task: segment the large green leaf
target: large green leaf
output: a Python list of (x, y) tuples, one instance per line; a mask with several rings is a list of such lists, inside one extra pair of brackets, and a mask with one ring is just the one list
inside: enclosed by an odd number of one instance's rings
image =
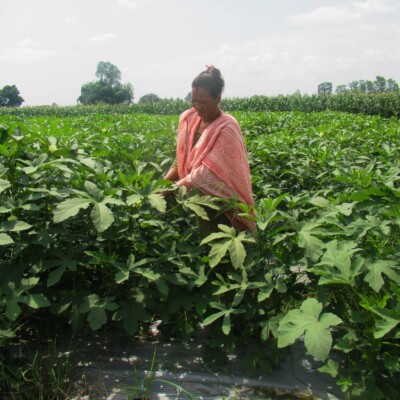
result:
[(122, 265), (123, 266), (120, 266), (119, 270), (120, 271), (115, 274), (115, 281), (118, 285), (119, 284), (129, 279), (129, 277), (130, 273), (128, 268), (126, 266)]
[(254, 243), (255, 241), (254, 237), (244, 232), (237, 232), (235, 228), (227, 226), (228, 225), (218, 224), (219, 232), (212, 233), (202, 240), (201, 245), (208, 243), (212, 246), (209, 254), (210, 266), (213, 268), (220, 262), (228, 250), (229, 252), (232, 264), (236, 269), (240, 268), (244, 263), (246, 255), (246, 251), (243, 243)]
[(48, 300), (44, 295), (40, 293), (36, 294), (30, 294), (29, 291), (31, 289), (39, 282), (39, 278), (35, 277), (25, 279), (21, 279), (21, 283), (18, 288), (13, 282), (9, 282), (7, 286), (5, 287), (6, 295), (5, 301), (6, 305), (6, 315), (9, 320), (15, 321), (22, 311), (19, 303), (25, 304), (34, 309), (51, 306)]
[(387, 235), (390, 229), (387, 225), (388, 225), (388, 221), (383, 221), (379, 218), (375, 216), (368, 216), (364, 218), (359, 218), (355, 221), (350, 224), (346, 227), (346, 231), (352, 235), (359, 239), (363, 237), (371, 230), (378, 230)]
[(374, 337), (378, 339), (383, 337), (388, 333), (400, 323), (400, 312), (396, 310), (389, 310), (379, 307), (372, 307), (371, 310), (376, 314), (382, 318), (376, 322), (374, 333)]
[(230, 314), (228, 313), (226, 313), (223, 319), (222, 330), (225, 335), (228, 335), (230, 333), (231, 329), (231, 323)]
[(381, 274), (385, 275), (398, 284), (400, 284), (400, 275), (398, 271), (398, 266), (396, 262), (391, 260), (380, 260), (374, 261), (366, 260), (365, 265), (368, 271), (364, 279), (370, 286), (375, 292), (379, 292), (384, 284), (384, 280)]
[(23, 302), (32, 308), (36, 309), (45, 307), (49, 307), (51, 304), (47, 298), (46, 298), (43, 294), (40, 293), (36, 294), (32, 294), (26, 295)]
[(143, 195), (136, 193), (133, 194), (127, 197), (126, 202), (127, 205), (130, 206), (135, 205), (139, 205), (143, 199), (144, 198)]
[(363, 259), (359, 258), (353, 259), (354, 254), (360, 250), (355, 242), (351, 241), (340, 241), (334, 240), (326, 244), (326, 250), (321, 258), (321, 261), (308, 271), (323, 275), (320, 281), (320, 284), (338, 283), (348, 284), (352, 285), (356, 276), (358, 276), (362, 271), (363, 263)]
[(246, 257), (246, 251), (243, 244), (239, 238), (233, 238), (230, 243), (228, 248), (230, 255), (231, 261), (233, 265), (236, 269), (240, 268), (243, 264)]
[(14, 321), (17, 319), (21, 312), (21, 309), (19, 305), (18, 304), (18, 300), (16, 299), (12, 299), (14, 300), (7, 301), (6, 308), (6, 315), (9, 320)]
[(165, 199), (161, 194), (155, 193), (153, 193), (148, 195), (149, 203), (150, 201), (151, 206), (160, 212), (163, 213), (166, 211), (166, 206), (167, 204)]
[(240, 284), (231, 284), (227, 285), (225, 284), (221, 284), (217, 290), (212, 294), (215, 295), (220, 295), (229, 291), (234, 290), (240, 288)]
[(0, 179), (0, 193), (2, 192), (11, 186), (10, 182), (6, 180), (2, 179)]
[[(127, 259), (126, 264), (115, 264), (115, 266), (119, 271), (119, 272), (115, 274), (115, 281), (119, 284), (129, 279), (130, 273), (134, 271), (135, 271), (136, 267), (138, 267), (144, 265), (148, 263), (157, 260), (154, 258), (146, 258), (135, 262), (135, 256), (132, 254), (130, 254)], [(140, 273), (140, 268), (139, 271)]]
[(202, 240), (200, 244), (202, 245), (218, 239), (226, 238), (230, 238), (230, 235), (227, 234), (222, 232), (216, 232), (210, 234)]
[(169, 290), (169, 288), (166, 281), (162, 278), (161, 277), (156, 280), (156, 285), (158, 289), (158, 290), (162, 295), (167, 296), (168, 296)]
[(14, 240), (8, 235), (4, 233), (0, 233), (0, 245), (8, 245), (14, 243)]
[(258, 302), (261, 302), (269, 298), (273, 291), (275, 287), (273, 284), (271, 284), (266, 287), (261, 289), (258, 294), (257, 297)]
[(304, 248), (306, 257), (307, 257), (314, 261), (318, 260), (322, 254), (325, 247), (324, 243), (318, 238), (316, 236), (318, 233), (318, 229), (316, 229), (320, 227), (320, 224), (316, 222), (312, 222), (308, 223), (305, 223), (302, 227), (299, 232), (299, 238), (298, 243), (299, 247)]
[(73, 198), (62, 201), (64, 202), (59, 203), (54, 211), (54, 222), (57, 223), (61, 222), (65, 220), (78, 214), (81, 209), (87, 209), (90, 204), (91, 200), (86, 198)]
[(105, 309), (103, 308), (97, 307), (99, 308), (95, 308), (88, 312), (87, 319), (92, 330), (95, 331), (101, 328), (107, 321), (107, 315)]
[(91, 294), (85, 298), (84, 302), (79, 309), (80, 312), (88, 312), (87, 319), (92, 330), (97, 330), (101, 328), (107, 321), (107, 315), (106, 310), (115, 311), (118, 307), (117, 303), (113, 303), (114, 297), (102, 299), (96, 294)]
[(135, 272), (141, 275), (150, 281), (155, 282), (161, 277), (160, 273), (156, 272), (151, 268), (135, 268)]
[(97, 202), (101, 200), (103, 193), (103, 191), (97, 187), (94, 183), (89, 181), (85, 181), (84, 184), (84, 186), (87, 192), (92, 198), (93, 200)]
[(342, 319), (331, 313), (327, 313), (321, 314), (322, 306), (316, 299), (311, 298), (304, 301), (300, 309), (291, 310), (279, 323), (278, 336), (278, 347), (282, 348), (292, 344), (304, 334), (304, 339), (305, 345), (309, 353), (320, 360), (326, 359), (330, 351), (332, 343), (332, 337), (330, 331), (330, 327), (341, 323)]
[(230, 245), (230, 241), (224, 241), (226, 242), (213, 244), (210, 251), (209, 256), (210, 260), (209, 261), (210, 267), (213, 268), (218, 265), (227, 252)]
[(50, 287), (54, 285), (59, 282), (62, 276), (66, 270), (67, 268), (67, 266), (63, 265), (58, 268), (54, 270), (50, 273), (48, 278), (47, 281), (47, 287)]
[(26, 230), (30, 229), (33, 226), (25, 222), (16, 220), (14, 221), (7, 221), (3, 223), (0, 224), (0, 230), (3, 231), (10, 232), (14, 232)]
[(394, 328), (399, 324), (400, 320), (396, 319), (388, 318), (383, 318), (383, 319), (376, 321), (374, 333), (374, 337), (377, 339), (381, 338), (391, 331)]
[(185, 203), (185, 205), (188, 209), (192, 210), (195, 214), (201, 218), (201, 219), (209, 221), (209, 218), (207, 213), (205, 209), (201, 206), (197, 204), (191, 203)]
[(211, 315), (204, 320), (202, 324), (205, 326), (209, 325), (216, 321), (218, 319), (226, 315), (229, 311), (225, 310), (221, 310), (223, 311), (220, 311)]
[(114, 215), (110, 209), (103, 203), (95, 203), (90, 215), (92, 220), (95, 227), (99, 233), (104, 232), (114, 221)]
[(338, 363), (331, 359), (329, 359), (325, 365), (319, 368), (318, 367), (318, 371), (329, 374), (331, 376), (334, 378), (338, 375), (339, 365)]

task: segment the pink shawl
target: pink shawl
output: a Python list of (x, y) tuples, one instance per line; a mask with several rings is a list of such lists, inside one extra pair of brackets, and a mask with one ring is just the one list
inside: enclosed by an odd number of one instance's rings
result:
[[(201, 121), (195, 109), (192, 108), (181, 114), (177, 136), (177, 159), (179, 179), (177, 186), (185, 185), (188, 189), (197, 188), (204, 194), (220, 197), (228, 198), (234, 195), (238, 196), (238, 200), (249, 205), (254, 206), (247, 151), (242, 133), (239, 125), (235, 118), (227, 114), (223, 113), (207, 127), (194, 147), (193, 143), (196, 131)], [(256, 229), (255, 222), (249, 218), (240, 217), (233, 213), (226, 213), (234, 226), (242, 230), (254, 231)]]

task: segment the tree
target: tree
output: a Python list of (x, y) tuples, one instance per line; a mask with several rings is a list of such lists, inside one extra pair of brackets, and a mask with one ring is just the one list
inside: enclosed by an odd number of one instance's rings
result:
[(325, 83), (320, 83), (318, 86), (318, 94), (321, 95), (331, 94), (332, 92), (332, 83), (330, 82), (323, 82)]
[(350, 90), (346, 87), (348, 86), (343, 84), (342, 85), (338, 85), (335, 91), (338, 94), (340, 94), (348, 92)]
[(24, 99), (20, 96), (20, 92), (19, 91), (15, 85), (6, 85), (0, 91), (0, 106), (3, 107), (17, 107), (21, 105), (24, 101)]
[(391, 78), (387, 80), (387, 92), (394, 93), (399, 93), (400, 89), (399, 88), (399, 84)]
[(359, 89), (361, 93), (367, 93), (367, 84), (365, 80), (360, 80), (359, 83)]
[(347, 91), (350, 91), (354, 93), (372, 94), (381, 93), (399, 93), (400, 91), (398, 83), (392, 79), (387, 80), (381, 76), (377, 76), (375, 81), (367, 80), (355, 80), (349, 83), (347, 89), (346, 85), (339, 85), (336, 89), (336, 93), (343, 93)]
[(375, 91), (374, 84), (371, 80), (367, 80), (366, 83), (366, 93), (369, 94), (373, 94)]
[(120, 70), (114, 65), (109, 62), (100, 61), (97, 66), (96, 72), (96, 76), (99, 80), (83, 84), (81, 88), (81, 94), (77, 100), (81, 104), (96, 104), (100, 103), (113, 104), (130, 104), (133, 99), (133, 95), (134, 91), (133, 86), (129, 83), (123, 84), (120, 82), (121, 76)]
[(109, 62), (105, 62), (101, 61), (97, 64), (96, 76), (100, 81), (101, 83), (108, 84), (112, 86), (117, 85), (120, 83), (121, 77), (121, 73), (119, 69), (114, 65)]
[(375, 81), (374, 84), (376, 92), (377, 93), (385, 93), (386, 91), (386, 80), (385, 78), (381, 76), (377, 76)]
[(350, 82), (348, 85), (350, 89), (351, 92), (356, 92), (356, 93), (360, 91), (360, 86), (359, 81), (353, 80), (355, 81)]
[(139, 99), (139, 103), (152, 103), (156, 102), (160, 100), (159, 96), (153, 93), (150, 93), (143, 96)]

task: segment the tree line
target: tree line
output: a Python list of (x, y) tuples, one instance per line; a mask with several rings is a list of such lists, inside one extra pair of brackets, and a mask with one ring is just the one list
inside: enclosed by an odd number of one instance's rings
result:
[[(336, 87), (335, 93), (340, 94), (346, 93), (348, 92), (360, 94), (371, 94), (394, 93), (400, 93), (399, 84), (395, 80), (391, 78), (387, 79), (382, 76), (377, 76), (374, 81), (368, 80), (355, 80), (347, 84), (341, 84)], [(333, 86), (331, 82), (323, 82), (318, 85), (318, 94), (322, 95), (327, 94), (332, 94)]]
[[(76, 102), (83, 105), (104, 104), (132, 104), (134, 97), (134, 89), (131, 83), (121, 83), (121, 72), (116, 66), (109, 62), (100, 61), (97, 65), (95, 76), (97, 80), (85, 83), (81, 87), (81, 93)], [(400, 93), (399, 84), (393, 79), (387, 79), (382, 76), (377, 76), (374, 81), (368, 80), (355, 80), (345, 85), (343, 84), (336, 86), (335, 93), (340, 94), (348, 93), (359, 94), (363, 94)], [(6, 85), (0, 91), (0, 107), (16, 107), (21, 106), (24, 101), (15, 85)], [(328, 95), (333, 93), (333, 86), (331, 82), (323, 82), (318, 85), (318, 95)], [(154, 103), (161, 100), (155, 93), (150, 93), (143, 96), (139, 99), (139, 103)], [(186, 102), (191, 100), (191, 92), (185, 97)]]

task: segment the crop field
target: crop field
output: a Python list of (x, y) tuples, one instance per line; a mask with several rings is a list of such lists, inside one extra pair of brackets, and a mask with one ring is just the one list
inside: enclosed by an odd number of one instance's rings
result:
[[(246, 206), (181, 190), (166, 198), (160, 194), (172, 186), (162, 178), (174, 158), (178, 115), (95, 113), (74, 117), (51, 115), (4, 115), (0, 117), (0, 348), (6, 348), (29, 332), (61, 326), (74, 332), (118, 329), (131, 336), (145, 332), (154, 321), (161, 320), (159, 328), (164, 336), (187, 340), (201, 323), (212, 331), (214, 349), (230, 349), (252, 342), (258, 343), (259, 350), (249, 364), (251, 368), (274, 369), (290, 345), (302, 339), (306, 351), (321, 362), (320, 372), (334, 376), (344, 395), (350, 398), (396, 398), (400, 371), (400, 169), (400, 121), (394, 117), (333, 112), (257, 112), (231, 111), (242, 127), (249, 155), (256, 209), (258, 231), (256, 238), (221, 225), (219, 232), (198, 243), (196, 217), (202, 218), (207, 207), (222, 210), (235, 206), (248, 213)], [(0, 384), (0, 394), (20, 385), (2, 366), (0, 377), (8, 376), (8, 383)], [(345, 361), (342, 365), (335, 361), (333, 353), (340, 353)], [(9, 363), (5, 352), (0, 358), (2, 365)]]

